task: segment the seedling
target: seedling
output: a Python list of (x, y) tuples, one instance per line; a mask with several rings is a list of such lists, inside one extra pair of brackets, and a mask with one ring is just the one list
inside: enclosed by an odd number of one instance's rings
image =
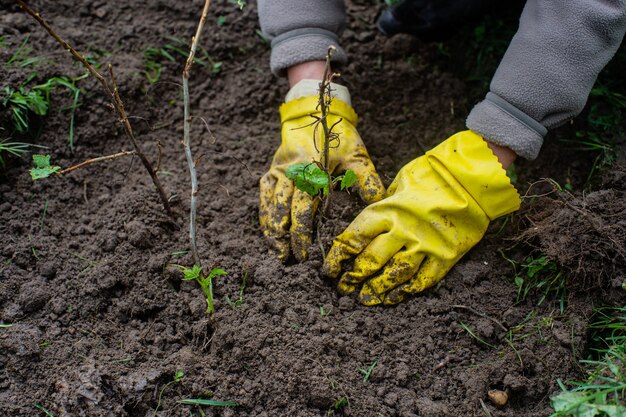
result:
[(352, 186), (357, 180), (356, 175), (352, 170), (348, 170), (342, 175), (335, 177), (331, 177), (316, 163), (302, 163), (289, 166), (286, 172), (287, 178), (293, 180), (297, 188), (313, 197), (321, 195), (325, 197), (329, 196), (331, 187), (340, 181), (340, 189), (344, 190)]
[(181, 382), (184, 376), (184, 372), (180, 371), (179, 371), (175, 373), (174, 378), (173, 380), (167, 383), (161, 388), (158, 399), (157, 405), (154, 411), (153, 416), (154, 417), (156, 417), (156, 415), (161, 403), (162, 396), (164, 392), (170, 385)]
[[(341, 119), (332, 125), (328, 124), (328, 116), (333, 98), (331, 92), (331, 84), (338, 74), (331, 71), (331, 58), (335, 47), (330, 46), (327, 53), (325, 69), (323, 79), (319, 85), (318, 100), (318, 107), (321, 116), (310, 115), (313, 119), (314, 132), (312, 140), (320, 156), (320, 160), (307, 163), (301, 163), (292, 165), (287, 168), (286, 176), (294, 182), (295, 187), (315, 198), (320, 198), (322, 202), (322, 217), (328, 212), (330, 206), (332, 191), (336, 183), (340, 182), (342, 191), (353, 185), (357, 179), (356, 174), (349, 169), (344, 174), (337, 177), (332, 176), (330, 164), (330, 149), (338, 147), (340, 142), (339, 134), (332, 130), (341, 122)], [(321, 126), (321, 149), (317, 149), (317, 132)]]
[(327, 310), (323, 307), (325, 306), (320, 305), (320, 316), (323, 317), (329, 316), (332, 312), (332, 308), (329, 310)]
[(347, 397), (341, 397), (336, 399), (333, 405), (326, 413), (326, 417), (330, 417), (335, 416), (335, 412), (343, 410), (348, 404), (348, 401)]
[(226, 296), (226, 300), (227, 304), (233, 308), (237, 308), (238, 307), (244, 303), (244, 290), (247, 284), (248, 272), (246, 271), (245, 270), (239, 293), (239, 298), (233, 302), (227, 294)]
[(181, 265), (174, 265), (180, 268), (183, 274), (183, 280), (188, 281), (196, 281), (202, 289), (204, 293), (207, 305), (207, 314), (213, 316), (215, 312), (213, 301), (213, 280), (215, 277), (227, 275), (227, 272), (219, 268), (213, 268), (208, 275), (204, 274), (201, 267), (195, 264), (192, 268), (187, 268)]
[(232, 4), (236, 4), (240, 9), (242, 11), (247, 4), (247, 1), (245, 0), (228, 0), (228, 2)]
[(0, 329), (4, 329), (13, 327), (13, 324), (0, 324)]
[(362, 375), (363, 373), (363, 382), (368, 382), (369, 379), (373, 371), (377, 365), (377, 359), (374, 359), (374, 360), (367, 369), (363, 368), (359, 368), (358, 370)]

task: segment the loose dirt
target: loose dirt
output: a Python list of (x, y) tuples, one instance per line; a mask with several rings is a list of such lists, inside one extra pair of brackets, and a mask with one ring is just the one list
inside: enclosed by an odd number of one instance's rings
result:
[[(182, 97), (179, 83), (183, 57), (176, 64), (164, 60), (160, 82), (150, 85), (143, 73), (143, 50), (167, 44), (167, 36), (188, 40), (195, 31), (201, 1), (150, 0), (143, 2), (69, 1), (31, 2), (76, 48), (114, 66), (124, 100), (144, 150), (156, 160), (158, 141), (163, 148), (160, 176), (173, 202), (177, 220), (168, 220), (139, 161), (120, 159), (35, 183), (28, 178), (28, 160), (11, 160), (0, 181), (0, 321), (15, 325), (0, 331), (0, 416), (44, 416), (34, 405), (39, 403), (55, 416), (152, 416), (161, 396), (158, 416), (200, 415), (197, 408), (176, 403), (187, 397), (238, 401), (238, 408), (204, 408), (205, 416), (485, 416), (548, 416), (550, 395), (558, 391), (557, 381), (581, 378), (578, 361), (586, 346), (586, 330), (592, 305), (609, 296), (623, 300), (625, 215), (624, 169), (614, 168), (594, 193), (555, 194), (550, 183), (528, 186), (546, 176), (581, 191), (593, 156), (561, 146), (556, 135), (550, 136), (539, 160), (518, 166), (520, 193), (527, 194), (522, 211), (509, 221), (495, 221), (484, 240), (436, 287), (393, 308), (360, 306), (353, 297), (340, 297), (332, 284), (319, 275), (323, 255), (317, 246), (308, 262), (282, 264), (269, 253), (258, 225), (258, 182), (280, 141), (277, 109), (288, 86), (268, 73), (269, 48), (259, 36), (255, 1), (242, 11), (226, 0), (213, 3), (202, 45), (216, 62), (222, 62), (221, 73), (213, 74), (210, 66), (196, 66), (191, 78), (194, 150), (200, 159), (199, 245), (204, 265), (224, 268), (230, 274), (215, 281), (216, 313), (213, 322), (207, 317), (202, 292), (194, 283), (184, 282), (173, 264), (191, 265), (186, 228), (189, 186), (182, 145)], [(401, 36), (388, 40), (373, 28), (379, 2), (349, 1), (349, 24), (342, 41), (353, 60), (341, 71), (360, 117), (359, 130), (384, 181), (389, 184), (400, 167), (461, 128), (469, 107), (465, 84), (448, 69), (436, 46)], [(37, 140), (60, 166), (131, 148), (94, 79), (79, 82), (85, 93), (76, 115), (76, 152), (68, 150), (68, 98), (57, 94)], [(515, 272), (503, 255), (520, 263), (531, 250), (539, 250), (561, 263), (572, 284), (563, 313), (552, 299), (537, 305), (537, 295), (518, 303)], [(12, 2), (1, 0), (0, 33), (18, 43), (27, 34), (35, 53), (51, 60), (38, 66), (38, 79), (57, 74), (78, 75), (84, 71)], [(348, 225), (362, 206), (355, 194), (336, 193), (335, 210), (322, 231), (324, 246)], [(493, 389), (508, 392), (508, 403), (499, 409), (487, 397)], [(1, 80), (24, 80), (28, 70), (4, 68)], [(237, 299), (245, 276), (244, 303), (233, 309), (225, 298)], [(184, 372), (184, 379), (163, 389), (179, 370)], [(366, 382), (361, 370), (377, 363)], [(218, 15), (226, 18), (223, 26), (216, 26)], [(461, 322), (483, 341), (471, 337)]]

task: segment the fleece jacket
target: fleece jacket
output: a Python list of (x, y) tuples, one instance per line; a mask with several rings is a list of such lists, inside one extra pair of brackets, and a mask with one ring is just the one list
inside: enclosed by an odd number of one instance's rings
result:
[[(622, 42), (626, 28), (626, 0), (527, 0), (519, 22), (519, 26), (492, 80), (486, 97), (472, 109), (466, 121), (467, 127), (491, 142), (510, 148), (518, 155), (527, 159), (536, 159), (548, 130), (565, 123), (581, 112), (599, 72), (613, 56)], [(312, 60), (325, 60), (328, 45), (336, 45), (337, 51), (333, 56), (335, 62), (346, 62), (346, 55), (339, 42), (339, 38), (345, 26), (345, 6), (343, 0), (258, 0), (259, 17), (262, 30), (272, 40), (271, 69), (274, 74), (282, 75), (289, 66)]]

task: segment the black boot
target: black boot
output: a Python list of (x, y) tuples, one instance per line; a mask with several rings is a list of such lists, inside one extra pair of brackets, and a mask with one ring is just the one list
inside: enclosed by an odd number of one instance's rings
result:
[[(444, 40), (454, 33), (456, 28), (481, 16), (487, 12), (502, 6), (502, 2), (495, 0), (402, 0), (400, 3), (384, 11), (376, 22), (380, 31), (388, 37), (399, 33), (406, 33), (416, 36), (425, 41), (437, 41)], [(509, 7), (518, 7), (523, 1), (507, 2)]]

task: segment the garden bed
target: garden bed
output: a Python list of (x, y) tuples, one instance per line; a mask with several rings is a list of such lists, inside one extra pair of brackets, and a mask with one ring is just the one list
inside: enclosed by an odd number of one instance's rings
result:
[[(195, 67), (191, 78), (192, 142), (199, 159), (199, 248), (204, 265), (226, 269), (228, 275), (215, 280), (216, 314), (210, 321), (202, 293), (194, 282), (182, 282), (180, 272), (168, 263), (190, 265), (187, 229), (189, 181), (182, 145), (181, 55), (175, 63), (163, 58), (158, 82), (150, 83), (146, 76), (144, 50), (174, 42), (167, 37), (189, 40), (195, 30), (202, 3), (165, 0), (138, 2), (70, 1), (31, 2), (75, 48), (115, 67), (122, 95), (143, 150), (156, 159), (158, 141), (163, 149), (160, 178), (172, 201), (176, 221), (169, 220), (139, 160), (119, 159), (33, 183), (28, 175), (29, 158), (9, 160), (0, 180), (0, 321), (14, 326), (0, 329), (0, 414), (8, 416), (46, 415), (42, 407), (55, 416), (153, 416), (176, 416), (201, 415), (197, 407), (176, 403), (185, 397), (237, 401), (237, 408), (203, 407), (206, 416), (494, 416), (525, 417), (550, 415), (550, 396), (560, 391), (557, 381), (581, 378), (579, 360), (587, 346), (587, 327), (592, 306), (609, 298), (624, 301), (625, 170), (617, 163), (591, 193), (582, 194), (594, 156), (565, 145), (552, 133), (538, 161), (518, 163), (518, 189), (526, 197), (520, 214), (493, 223), (483, 241), (464, 257), (440, 285), (395, 307), (362, 307), (354, 297), (339, 297), (333, 284), (320, 275), (322, 252), (316, 246), (309, 261), (281, 263), (268, 250), (258, 224), (258, 183), (280, 142), (277, 109), (287, 89), (286, 81), (269, 74), (269, 46), (259, 35), (254, 1), (242, 10), (225, 0), (212, 5), (202, 45), (213, 60)], [(352, 60), (341, 72), (360, 117), (359, 130), (386, 185), (402, 165), (462, 128), (469, 108), (466, 84), (448, 68), (437, 44), (423, 44), (404, 36), (388, 40), (373, 29), (378, 2), (350, 1), (348, 28), (342, 39)], [(57, 93), (35, 143), (47, 146), (54, 162), (65, 167), (89, 158), (131, 149), (128, 142), (94, 79), (80, 80), (83, 92), (75, 118), (75, 153), (68, 148), (68, 97)], [(0, 32), (14, 49), (28, 33), (33, 52), (50, 60), (37, 66), (37, 79), (58, 75), (77, 76), (84, 72), (34, 21), (9, 1), (2, 1)], [(551, 294), (538, 306), (541, 295), (533, 292), (520, 302), (514, 278), (528, 257), (549, 256), (573, 287), (563, 296), (563, 312), (558, 294)], [(322, 232), (324, 246), (348, 225), (362, 206), (355, 194), (336, 193), (335, 207)], [(31, 70), (2, 66), (0, 81), (23, 80)], [(507, 391), (510, 399), (502, 409), (495, 406), (486, 395), (491, 389)], [(571, 186), (574, 194), (558, 193), (550, 181), (528, 186), (546, 177)], [(165, 387), (182, 370), (184, 378)], [(574, 127), (567, 127), (559, 136), (567, 137)]]

